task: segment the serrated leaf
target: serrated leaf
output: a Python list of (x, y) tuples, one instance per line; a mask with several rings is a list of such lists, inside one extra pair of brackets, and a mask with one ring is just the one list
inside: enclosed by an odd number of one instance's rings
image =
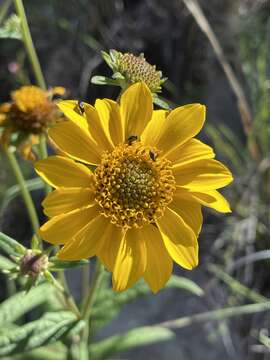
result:
[(91, 83), (98, 85), (107, 85), (120, 86), (118, 80), (116, 80), (103, 76), (96, 75), (98, 76), (93, 76), (91, 79)]
[(49, 260), (50, 264), (49, 265), (49, 270), (52, 271), (56, 271), (65, 269), (74, 268), (87, 265), (90, 262), (86, 259), (84, 259), (76, 261), (63, 261), (56, 257), (51, 257)]
[(101, 341), (90, 346), (90, 358), (97, 360), (107, 359), (116, 354), (117, 353), (129, 350), (129, 349), (154, 343), (164, 341), (170, 340), (174, 337), (174, 333), (169, 329), (164, 328), (156, 326), (148, 326), (136, 328), (131, 330), (126, 333), (113, 336), (107, 339)]
[(45, 314), (41, 319), (31, 322), (16, 329), (11, 331), (8, 331), (4, 334), (0, 336), (0, 356), (14, 354), (32, 350), (48, 344), (54, 343), (68, 333), (77, 322), (77, 318), (74, 313), (67, 311), (57, 311), (59, 312)]
[(22, 255), (26, 252), (26, 248), (18, 242), (10, 237), (1, 232), (0, 233), (0, 249), (9, 255)]
[(47, 301), (49, 296), (53, 293), (54, 287), (50, 284), (45, 283), (38, 286), (32, 289), (27, 293), (24, 291), (19, 292), (13, 296), (9, 298), (0, 304), (0, 327), (4, 326), (6, 323), (10, 323), (15, 321), (21, 317), (21, 316), (37, 306)]
[(15, 14), (11, 14), (9, 18), (5, 21), (4, 25), (0, 28), (0, 38), (6, 38), (22, 40), (21, 23), (20, 18)]

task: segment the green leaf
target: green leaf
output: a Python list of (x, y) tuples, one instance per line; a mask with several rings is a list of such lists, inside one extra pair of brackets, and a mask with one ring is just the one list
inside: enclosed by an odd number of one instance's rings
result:
[[(110, 275), (104, 271), (104, 279), (102, 284), (101, 282), (101, 289), (95, 301), (94, 306), (92, 312), (92, 317), (93, 327), (99, 328), (103, 326), (114, 318), (119, 312), (124, 305), (133, 301), (138, 298), (146, 296), (152, 293), (150, 289), (143, 280), (139, 281), (136, 285), (129, 289), (124, 292), (119, 293), (115, 293), (110, 287)], [(203, 290), (197, 285), (192, 281), (183, 277), (172, 275), (165, 288), (174, 288), (184, 290), (190, 292), (195, 295), (199, 296), (203, 296)]]
[(9, 18), (5, 21), (3, 25), (0, 29), (0, 38), (6, 38), (22, 40), (21, 23), (20, 18), (15, 14), (11, 14)]
[(10, 323), (15, 321), (21, 317), (21, 316), (37, 306), (47, 301), (48, 301), (48, 297), (52, 294), (55, 289), (51, 284), (44, 283), (32, 289), (27, 293), (24, 291), (19, 292), (13, 296), (9, 298), (0, 304), (0, 327), (4, 326), (6, 323)]
[(8, 270), (8, 271), (12, 270), (17, 267), (17, 264), (16, 264), (7, 258), (1, 255), (0, 256), (0, 270)]
[(21, 255), (25, 254), (26, 250), (26, 248), (20, 244), (20, 243), (8, 236), (1, 232), (0, 233), (0, 249), (9, 255)]
[(77, 318), (74, 313), (67, 311), (57, 311), (59, 312), (45, 314), (41, 319), (31, 322), (16, 329), (11, 331), (10, 330), (0, 336), (0, 356), (14, 354), (32, 350), (48, 344), (54, 343), (67, 334), (77, 322)]
[[(21, 191), (19, 185), (12, 185), (5, 193), (5, 197), (4, 195), (3, 203), (1, 207), (2, 211), (13, 199), (20, 195)], [(44, 188), (44, 182), (40, 179), (42, 178), (33, 178), (35, 179), (26, 180), (26, 185), (29, 191), (32, 191), (42, 189)]]
[(3, 360), (66, 360), (67, 358), (67, 352), (65, 347), (59, 342), (55, 343), (50, 346), (43, 347), (27, 352), (21, 354), (11, 355), (11, 357), (4, 357)]
[(107, 359), (116, 354), (117, 353), (129, 350), (129, 349), (154, 343), (169, 340), (173, 338), (174, 334), (171, 330), (164, 328), (156, 326), (147, 326), (136, 328), (131, 330), (126, 333), (113, 336), (107, 339), (101, 341), (90, 346), (90, 358), (97, 360)]
[(98, 76), (93, 76), (91, 79), (91, 83), (98, 85), (107, 85), (120, 86), (119, 81), (117, 79), (113, 79), (103, 76), (102, 76), (96, 75)]
[(194, 282), (191, 280), (187, 278), (174, 275), (172, 275), (170, 279), (166, 285), (166, 288), (175, 288), (185, 290), (195, 295), (199, 296), (203, 296), (204, 294), (203, 290)]
[(63, 261), (56, 257), (51, 257), (49, 260), (50, 264), (49, 265), (49, 269), (50, 271), (54, 271), (72, 268), (74, 268), (86, 265), (90, 262), (89, 261), (85, 259), (80, 260), (76, 261)]

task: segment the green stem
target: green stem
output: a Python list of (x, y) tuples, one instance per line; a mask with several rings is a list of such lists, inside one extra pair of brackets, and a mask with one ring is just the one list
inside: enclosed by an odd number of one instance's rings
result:
[[(39, 140), (39, 149), (40, 159), (46, 159), (48, 156), (47, 149), (47, 145), (46, 138), (44, 134), (41, 134)], [(50, 185), (44, 182), (45, 189), (45, 193), (47, 194), (50, 193), (51, 189)]]
[(90, 276), (90, 271), (89, 264), (88, 264), (82, 268), (82, 299), (85, 299), (87, 296), (89, 292)]
[[(39, 229), (39, 222), (38, 218), (33, 201), (30, 194), (25, 182), (24, 178), (17, 160), (13, 152), (7, 147), (5, 147), (5, 152), (15, 176), (18, 184), (20, 188), (23, 199), (29, 215), (33, 230), (34, 233), (37, 234)], [(41, 242), (40, 245), (41, 247)]]
[(46, 90), (46, 84), (44, 78), (39, 61), (37, 55), (32, 39), (27, 20), (24, 7), (23, 2), (22, 0), (14, 0), (15, 7), (18, 15), (21, 21), (22, 34), (24, 43), (29, 59), (31, 63), (36, 80), (36, 81), (40, 88)]
[(88, 293), (85, 303), (83, 307), (82, 314), (82, 318), (88, 320), (90, 317), (92, 309), (92, 306), (94, 302), (96, 294), (100, 280), (103, 268), (102, 264), (97, 259), (96, 265), (95, 272), (91, 287)]
[(166, 321), (161, 323), (156, 324), (155, 326), (160, 326), (170, 328), (183, 328), (192, 325), (196, 323), (202, 323), (210, 321), (218, 321), (241, 315), (247, 315), (265, 311), (269, 312), (270, 308), (270, 301), (267, 302), (238, 306), (219, 309), (183, 317), (178, 319)]
[[(28, 56), (30, 62), (32, 66), (33, 70), (38, 86), (44, 90), (46, 90), (46, 85), (37, 54), (34, 46), (29, 27), (24, 7), (22, 0), (14, 0), (15, 7), (18, 15), (21, 21), (22, 34), (24, 43)], [(44, 135), (41, 135), (40, 138), (40, 145), (39, 143), (41, 158), (47, 158), (47, 154), (46, 139)], [(48, 195), (51, 189), (49, 185), (45, 184), (45, 190)]]
[(83, 330), (81, 340), (82, 347), (86, 348), (89, 341), (90, 331), (90, 321), (89, 321), (91, 314), (92, 308), (96, 297), (100, 282), (103, 269), (103, 267), (99, 260), (97, 259), (94, 276), (92, 282), (91, 286), (88, 293), (86, 300), (82, 308), (81, 317), (82, 319), (86, 320), (86, 325), (84, 329)]
[(67, 305), (70, 309), (72, 311), (76, 314), (78, 318), (81, 318), (81, 315), (79, 310), (76, 304), (74, 299), (70, 293), (69, 287), (66, 280), (64, 271), (60, 271), (59, 274), (59, 280), (61, 284), (63, 287), (63, 294)]

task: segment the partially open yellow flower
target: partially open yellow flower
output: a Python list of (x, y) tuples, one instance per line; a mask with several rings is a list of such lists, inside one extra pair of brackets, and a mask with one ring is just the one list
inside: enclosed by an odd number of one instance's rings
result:
[(72, 260), (98, 256), (107, 269), (113, 273), (113, 286), (115, 290), (120, 291), (132, 286), (142, 275), (154, 293), (162, 288), (170, 277), (174, 261), (186, 269), (191, 269), (198, 265), (198, 244), (197, 240), (202, 224), (201, 204), (222, 212), (230, 212), (229, 205), (225, 199), (216, 189), (223, 187), (232, 181), (232, 175), (226, 167), (214, 159), (214, 152), (210, 147), (193, 138), (202, 128), (205, 117), (205, 106), (198, 104), (194, 104), (178, 107), (169, 113), (163, 110), (153, 111), (152, 97), (149, 88), (143, 83), (136, 83), (128, 88), (121, 97), (120, 104), (108, 99), (97, 100), (94, 107), (88, 104), (78, 107), (77, 101), (62, 101), (59, 106), (69, 121), (60, 123), (49, 130), (49, 135), (68, 157), (60, 156), (52, 156), (36, 163), (36, 171), (51, 185), (56, 188), (43, 202), (45, 213), (52, 218), (41, 227), (40, 234), (47, 241), (53, 244), (64, 245), (58, 254), (61, 259)]
[(19, 141), (15, 145), (20, 153), (25, 159), (34, 160), (35, 157), (32, 151), (32, 146), (38, 142), (38, 135), (45, 132), (49, 127), (62, 118), (57, 108), (55, 102), (51, 99), (54, 94), (64, 95), (65, 89), (61, 87), (56, 87), (46, 91), (36, 86), (28, 85), (20, 88), (11, 93), (11, 102), (2, 104), (0, 107), (0, 128), (3, 129), (0, 140), (3, 145), (10, 145), (12, 135), (15, 133), (19, 135)]
[(46, 130), (49, 125), (55, 120), (56, 114), (56, 109), (55, 105), (49, 98), (47, 92), (43, 90), (36, 86), (30, 85), (32, 86), (24, 86), (17, 90), (12, 92), (12, 101), (10, 109), (8, 115), (9, 120), (12, 125), (16, 130), (21, 131), (32, 134), (38, 134)]

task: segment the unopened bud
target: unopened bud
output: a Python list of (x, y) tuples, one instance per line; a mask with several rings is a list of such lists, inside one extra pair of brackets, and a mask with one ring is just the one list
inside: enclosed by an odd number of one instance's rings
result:
[(44, 254), (40, 253), (37, 253), (31, 250), (28, 250), (25, 255), (21, 258), (20, 265), (20, 272), (22, 275), (26, 275), (34, 278), (43, 273), (48, 267), (48, 256)]

